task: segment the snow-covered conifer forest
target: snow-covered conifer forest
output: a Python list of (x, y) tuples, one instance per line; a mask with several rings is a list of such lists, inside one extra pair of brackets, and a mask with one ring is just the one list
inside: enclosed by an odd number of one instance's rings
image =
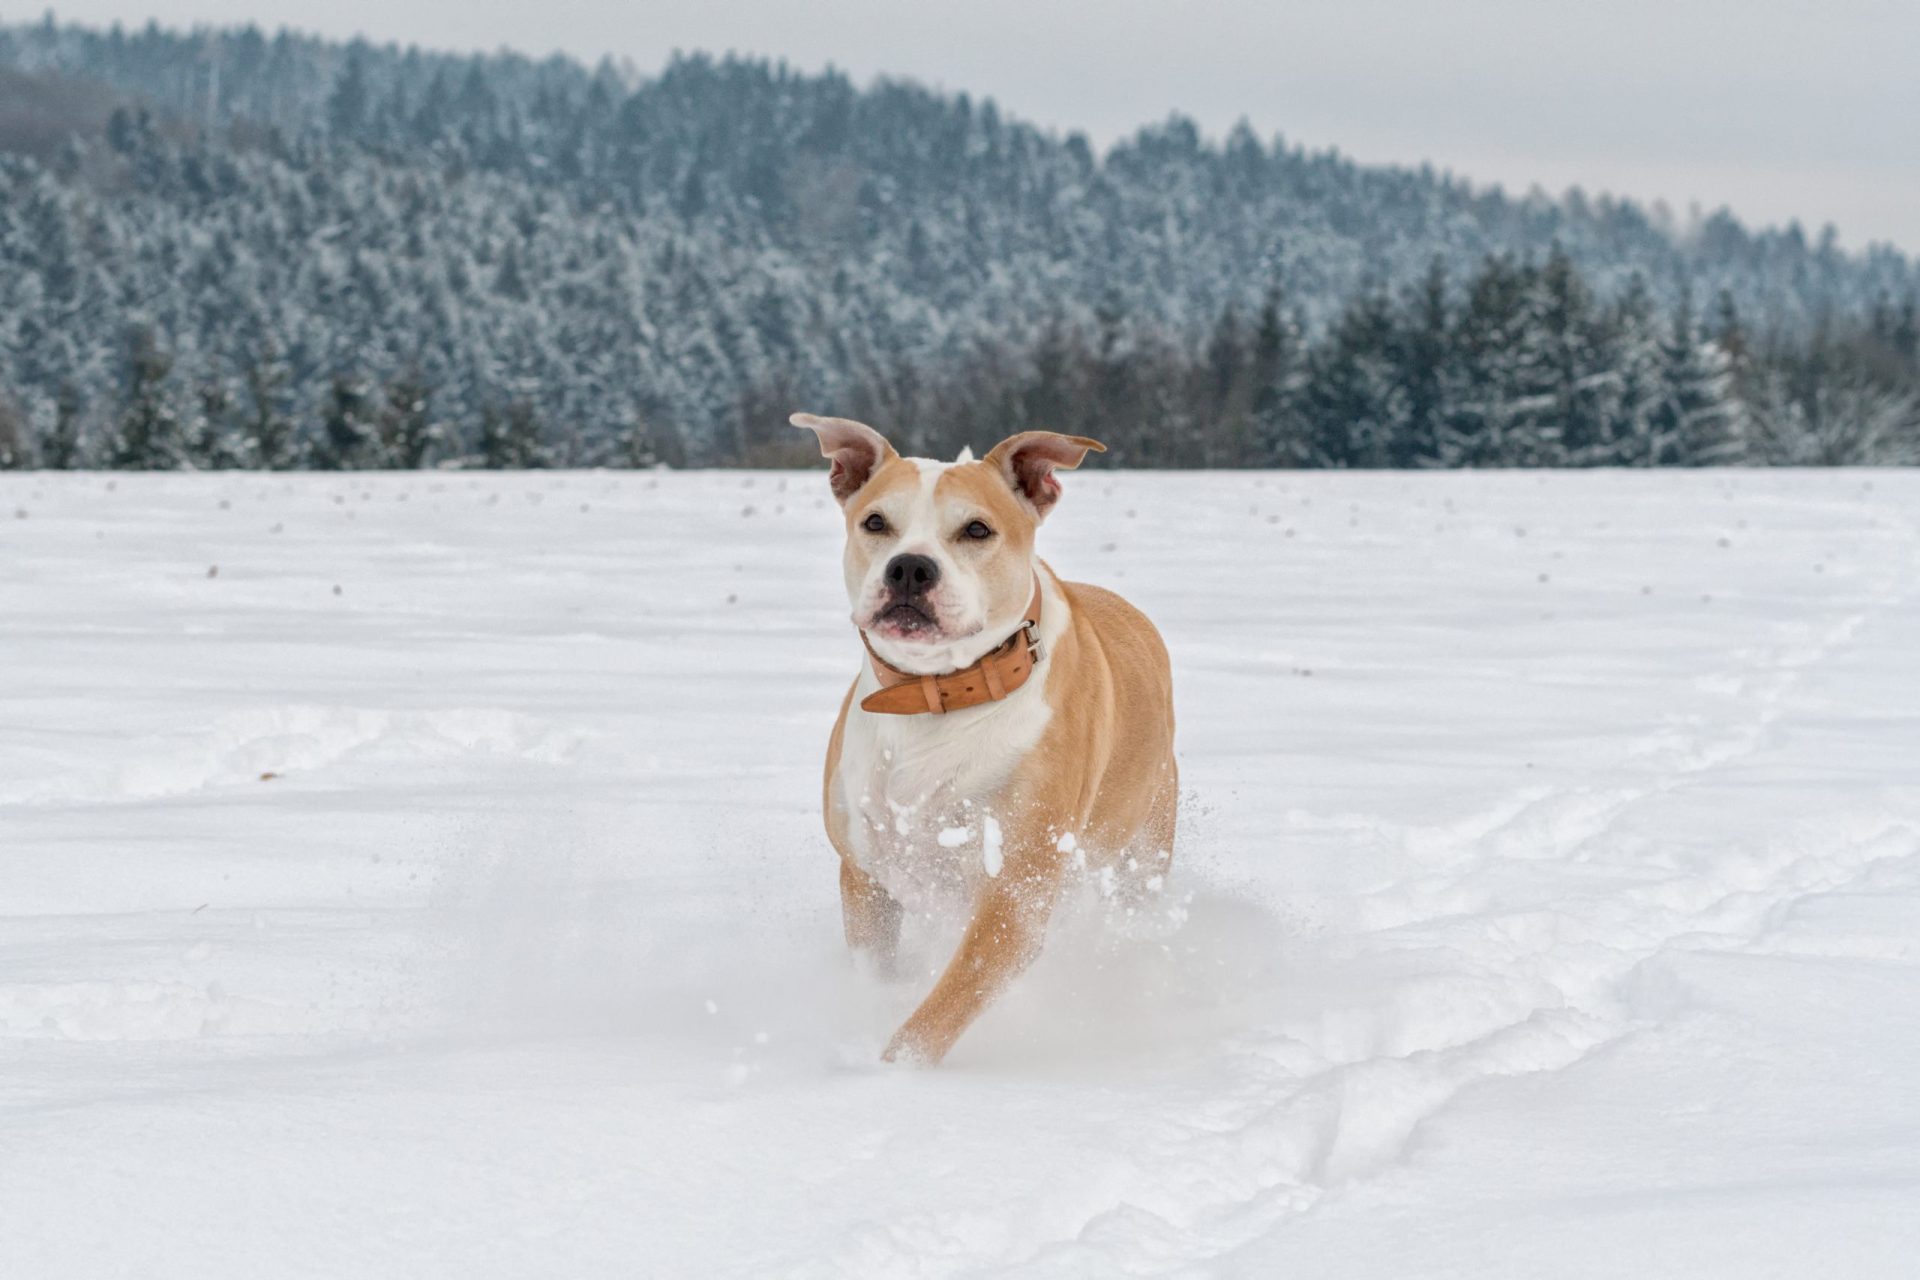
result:
[(1509, 196), (1436, 171), (1371, 167), (1241, 129), (1218, 141), (1174, 117), (1106, 151), (1008, 119), (991, 101), (741, 59), (684, 56), (657, 72), (501, 55), (468, 57), (256, 31), (89, 30), (48, 21), (0, 28), (0, 465), (166, 469), (785, 463), (805, 456), (782, 424), (793, 406), (865, 417), (925, 451), (1032, 424), (1101, 436), (1121, 465), (1372, 467), (1910, 462), (1920, 456), (1920, 268), (1895, 247), (1842, 251), (1836, 232), (1748, 228), (1726, 213), (1684, 217), (1590, 194)]

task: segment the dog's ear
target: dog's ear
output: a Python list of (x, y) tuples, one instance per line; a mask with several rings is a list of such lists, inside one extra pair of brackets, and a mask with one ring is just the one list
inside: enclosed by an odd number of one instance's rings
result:
[(1061, 488), (1053, 473), (1056, 469), (1073, 469), (1079, 466), (1089, 451), (1105, 452), (1105, 446), (1092, 439), (1042, 431), (1028, 431), (1011, 436), (994, 447), (982, 461), (997, 469), (1017, 495), (1023, 497), (1043, 520), (1060, 496)]
[(815, 431), (822, 455), (831, 460), (830, 487), (836, 499), (843, 505), (862, 488), (878, 469), (898, 456), (892, 446), (873, 428), (853, 420), (796, 413), (790, 416), (791, 425)]

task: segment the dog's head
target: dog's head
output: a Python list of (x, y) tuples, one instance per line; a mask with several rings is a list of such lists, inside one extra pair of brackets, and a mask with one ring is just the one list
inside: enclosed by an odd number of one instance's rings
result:
[(1089, 451), (1105, 451), (1097, 441), (1040, 431), (1012, 435), (975, 462), (966, 453), (954, 464), (901, 457), (876, 430), (852, 420), (795, 414), (792, 424), (815, 431), (823, 455), (831, 460), (830, 485), (845, 514), (847, 533), (843, 567), (855, 624), (889, 663), (910, 671), (941, 671), (969, 664), (1010, 635), (1022, 617), (1034, 586), (1032, 562), (1035, 532), (1061, 496), (1054, 470), (1076, 468)]

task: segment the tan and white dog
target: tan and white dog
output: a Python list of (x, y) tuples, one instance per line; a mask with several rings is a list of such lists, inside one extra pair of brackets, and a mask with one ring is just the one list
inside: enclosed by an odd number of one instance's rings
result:
[(1109, 590), (1062, 581), (1034, 553), (1036, 531), (1061, 496), (1054, 470), (1076, 468), (1098, 442), (1046, 432), (1014, 434), (976, 462), (965, 452), (955, 464), (901, 457), (877, 431), (856, 421), (795, 414), (793, 424), (815, 431), (846, 521), (845, 581), (866, 654), (828, 743), (824, 789), (825, 829), (840, 858), (840, 883), (847, 943), (889, 974), (894, 968), (905, 903), (958, 894), (971, 914), (957, 953), (885, 1050), (885, 1058), (938, 1062), (986, 1007), (1037, 954), (1058, 893), (1071, 875), (1087, 871), (1137, 892), (1157, 888), (1172, 856), (1178, 794), (1169, 660), (1161, 638), (1146, 617)]

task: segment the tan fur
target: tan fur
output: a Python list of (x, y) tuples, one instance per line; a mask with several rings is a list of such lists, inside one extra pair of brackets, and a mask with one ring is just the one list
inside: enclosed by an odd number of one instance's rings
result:
[[(1003, 833), (1001, 873), (976, 876), (971, 918), (957, 951), (932, 990), (891, 1040), (885, 1058), (938, 1062), (986, 1007), (1038, 953), (1058, 892), (1071, 873), (1114, 867), (1140, 885), (1157, 882), (1171, 860), (1178, 792), (1170, 665), (1163, 643), (1149, 620), (1120, 597), (1102, 588), (1060, 581), (1046, 569), (1069, 616), (1046, 657), (1044, 695), (1050, 713), (1040, 737), (987, 802)], [(998, 532), (994, 547), (959, 549), (991, 558), (968, 566), (986, 586), (992, 617), (1017, 616), (1032, 588), (1034, 533), (1058, 492), (1042, 463), (1035, 481), (996, 456), (1016, 442), (1047, 433), (1025, 433), (976, 463), (955, 464), (938, 475), (935, 500), (956, 510), (979, 508)], [(841, 893), (848, 944), (892, 971), (903, 911), (857, 858), (842, 791), (836, 784), (849, 716), (862, 716), (850, 688), (829, 740), (823, 788), (826, 832), (841, 857)], [(922, 482), (914, 461), (891, 457), (845, 502), (848, 531), (847, 567), (850, 586), (864, 574), (876, 552), (861, 535), (860, 520)], [(1050, 437), (1080, 447), (1066, 454), (1070, 467), (1092, 442)], [(1012, 488), (1027, 480), (1039, 503)], [(987, 708), (951, 712), (955, 719)]]

